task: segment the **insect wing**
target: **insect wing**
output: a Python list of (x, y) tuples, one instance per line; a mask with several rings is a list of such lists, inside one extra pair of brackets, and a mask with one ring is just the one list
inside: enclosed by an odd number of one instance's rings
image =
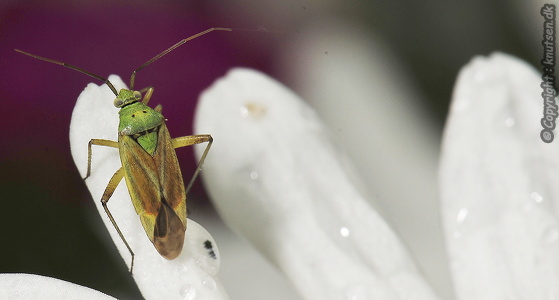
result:
[(179, 255), (182, 249), (186, 227), (186, 193), (183, 180), (175, 150), (172, 144), (170, 135), (164, 122), (160, 126), (158, 133), (158, 138), (157, 147), (153, 157), (155, 164), (157, 168), (160, 182), (163, 206), (161, 207), (154, 230), (154, 245), (162, 256), (172, 259)]
[(147, 152), (130, 136), (122, 135), (119, 138), (121, 160), (125, 170), (125, 178), (133, 204), (148, 237), (160, 254), (167, 259), (174, 259), (181, 253), (183, 245), (186, 226), (186, 194), (179, 164), (166, 126), (163, 122), (159, 127), (156, 149), (152, 156)]
[(163, 196), (166, 201), (180, 219), (186, 229), (186, 219), (187, 215), (186, 208), (186, 193), (184, 183), (176, 153), (171, 141), (171, 138), (164, 121), (160, 126), (158, 134), (158, 144), (154, 156), (154, 160), (157, 167)]
[(156, 219), (161, 206), (160, 182), (157, 173), (157, 168), (153, 159), (132, 137), (125, 135), (119, 135), (119, 151), (122, 165), (125, 170), (125, 178), (127, 186), (132, 202), (137, 214), (140, 216), (140, 220), (149, 239), (153, 244), (154, 238), (153, 231)]

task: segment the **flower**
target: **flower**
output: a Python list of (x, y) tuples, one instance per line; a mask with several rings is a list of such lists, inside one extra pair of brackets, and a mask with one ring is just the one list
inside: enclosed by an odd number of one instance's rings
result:
[[(354, 171), (342, 153), (333, 143), (328, 130), (314, 111), (294, 93), (264, 74), (248, 69), (233, 69), (203, 94), (196, 114), (196, 130), (200, 133), (212, 133), (215, 142), (202, 172), (205, 184), (222, 218), (239, 234), (247, 239), (285, 274), (305, 299), (433, 299), (438, 298), (396, 233), (366, 199), (366, 193), (359, 190)], [(477, 57), (461, 71), (457, 81), (443, 142), (439, 179), (444, 230), (456, 299), (500, 299), (557, 298), (559, 234), (554, 199), (559, 190), (548, 183), (558, 176), (557, 145), (542, 142), (539, 135), (543, 104), (539, 75), (524, 62), (504, 54), (496, 53), (488, 57)], [(166, 261), (157, 254), (146, 238), (129, 201), (120, 200), (109, 202), (120, 227), (136, 252), (135, 278), (145, 297), (223, 299), (227, 297), (216, 278), (219, 262), (207, 264), (208, 253), (201, 250), (199, 241), (213, 240), (205, 230), (190, 220), (184, 253), (175, 261)], [(114, 139), (116, 116), (100, 98), (113, 97), (107, 88), (90, 84), (82, 94), (75, 109), (71, 129), (72, 152), (77, 163), (87, 159), (84, 146), (91, 137)], [(86, 181), (94, 197), (99, 198), (113, 170), (120, 166), (115, 149), (94, 149), (92, 176)], [(129, 261), (129, 254), (106, 218), (106, 224), (125, 261)], [(25, 275), (1, 275), (0, 285), (8, 285)], [(21, 283), (14, 288), (3, 290), (12, 293), (33, 290), (29, 284)], [(125, 86), (117, 76), (109, 78), (117, 87)], [(126, 190), (119, 188), (117, 198), (127, 198)], [(39, 278), (39, 282), (52, 282), (47, 278)], [(85, 288), (79, 294), (92, 292)], [(199, 156), (204, 148), (197, 148)], [(211, 296), (201, 293), (211, 291)]]
[(526, 63), (509, 55), (495, 53), (488, 57), (477, 57), (460, 72), (454, 91), (453, 100), (445, 130), (440, 169), (440, 184), (442, 212), (452, 274), (458, 299), (554, 299), (559, 298), (559, 232), (556, 204), (559, 191), (553, 181), (559, 178), (558, 143), (545, 144), (540, 137), (540, 120), (543, 116), (544, 103), (541, 94), (541, 79), (537, 72)]

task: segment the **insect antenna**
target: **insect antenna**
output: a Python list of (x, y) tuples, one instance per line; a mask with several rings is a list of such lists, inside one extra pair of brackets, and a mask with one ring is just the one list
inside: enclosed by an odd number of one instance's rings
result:
[(54, 60), (36, 55), (22, 51), (18, 49), (13, 49), (18, 52), (32, 57), (41, 60), (59, 65), (72, 69), (84, 74), (102, 81), (106, 83), (107, 85), (115, 95), (119, 95), (116, 89), (112, 83), (107, 79), (82, 69), (66, 63)]
[(214, 31), (230, 31), (234, 30), (230, 28), (214, 27), (198, 33), (182, 40), (160, 53), (148, 61), (132, 72), (130, 80), (130, 89), (133, 90), (135, 81), (136, 73), (140, 70), (144, 68), (160, 58), (165, 55), (187, 42), (201, 36)]

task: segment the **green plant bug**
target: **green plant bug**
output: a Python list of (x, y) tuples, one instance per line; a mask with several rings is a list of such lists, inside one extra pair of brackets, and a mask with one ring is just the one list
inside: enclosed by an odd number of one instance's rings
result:
[[(118, 226), (109, 209), (107, 204), (120, 181), (124, 178), (135, 209), (147, 236), (161, 256), (170, 260), (175, 259), (182, 251), (185, 236), (187, 211), (186, 206), (186, 197), (199, 173), (213, 141), (211, 135), (205, 134), (171, 138), (162, 113), (162, 106), (158, 105), (153, 109), (147, 106), (154, 91), (154, 87), (148, 87), (141, 90), (134, 90), (134, 83), (137, 72), (188, 41), (213, 31), (232, 31), (231, 28), (214, 27), (191, 36), (180, 41), (157, 55), (131, 73), (129, 89), (122, 89), (118, 92), (112, 83), (107, 79), (66, 63), (46, 58), (15, 49), (16, 51), (34, 58), (63, 66), (105, 82), (115, 95), (114, 106), (120, 109), (119, 114), (118, 141), (99, 139), (90, 139), (88, 146), (88, 165), (85, 180), (90, 176), (91, 171), (92, 145), (118, 148), (122, 165), (111, 178), (101, 198), (102, 205), (112, 224), (131, 255), (130, 275), (132, 274), (134, 263), (134, 253)], [(205, 142), (208, 143), (198, 164), (195, 172), (186, 188), (182, 176), (175, 149)]]

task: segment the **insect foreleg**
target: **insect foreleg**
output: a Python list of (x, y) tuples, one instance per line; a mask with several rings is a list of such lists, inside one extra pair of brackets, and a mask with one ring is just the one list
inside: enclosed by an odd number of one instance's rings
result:
[(90, 176), (91, 170), (92, 145), (106, 146), (108, 147), (119, 148), (119, 146), (118, 142), (109, 140), (99, 139), (91, 139), (88, 144), (88, 164), (87, 169), (86, 176), (84, 180), (88, 178)]
[(110, 220), (120, 237), (123, 242), (128, 249), (130, 253), (132, 258), (130, 270), (130, 274), (132, 274), (134, 263), (134, 254), (132, 250), (118, 226), (109, 209), (108, 208), (107, 203), (114, 192), (119, 183), (122, 179), (124, 175), (124, 167), (120, 167), (114, 174), (110, 180), (102, 196), (101, 201), (104, 209)]
[(201, 135), (193, 135), (189, 136), (179, 137), (172, 139), (172, 144), (175, 149), (178, 148), (188, 146), (205, 142), (209, 142), (205, 149), (199, 162), (197, 168), (188, 185), (186, 188), (186, 195), (191, 188), (201, 169), (208, 152), (213, 142), (212, 136), (208, 134), (203, 134)]

